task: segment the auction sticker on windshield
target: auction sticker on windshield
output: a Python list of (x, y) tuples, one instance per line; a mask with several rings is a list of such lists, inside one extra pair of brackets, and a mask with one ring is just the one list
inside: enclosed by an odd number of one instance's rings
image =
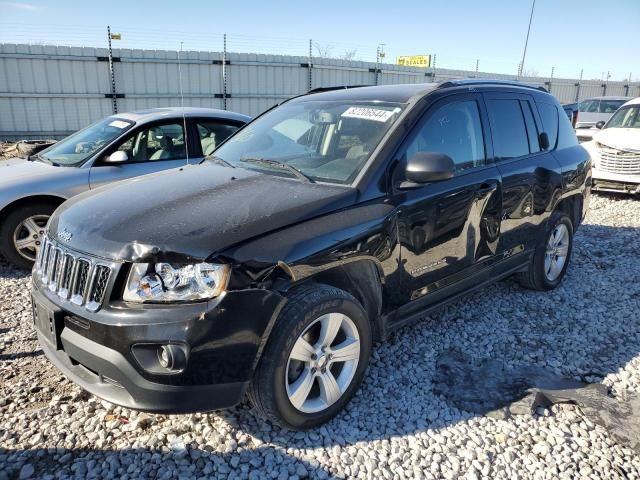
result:
[(130, 123), (123, 121), (119, 120), (115, 120), (108, 124), (111, 126), (121, 129), (126, 128), (129, 124)]
[(340, 116), (344, 117), (353, 118), (357, 118), (376, 121), (380, 122), (384, 122), (388, 121), (395, 112), (394, 110), (388, 110), (365, 107), (350, 107)]

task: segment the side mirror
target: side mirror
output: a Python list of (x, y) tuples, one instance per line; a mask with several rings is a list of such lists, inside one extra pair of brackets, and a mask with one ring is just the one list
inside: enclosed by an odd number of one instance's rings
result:
[(601, 120), (596, 123), (595, 126), (598, 129), (602, 129), (604, 126), (606, 122)]
[(546, 132), (543, 132), (539, 134), (539, 143), (541, 150), (545, 151), (549, 149), (550, 145), (550, 143), (548, 135)]
[(406, 181), (401, 183), (400, 188), (403, 189), (415, 188), (425, 184), (444, 180), (454, 177), (455, 164), (448, 155), (435, 152), (417, 152), (408, 160), (405, 171), (405, 175)]
[(126, 152), (119, 150), (114, 152), (105, 159), (105, 162), (110, 163), (120, 163), (128, 161), (128, 156)]

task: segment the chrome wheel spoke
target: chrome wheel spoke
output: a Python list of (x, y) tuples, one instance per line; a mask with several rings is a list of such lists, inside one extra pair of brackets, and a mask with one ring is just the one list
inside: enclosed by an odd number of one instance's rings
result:
[(309, 368), (305, 368), (300, 376), (290, 387), (289, 398), (291, 402), (297, 409), (301, 410), (308, 397), (313, 385), (315, 377)]
[(331, 350), (331, 360), (334, 362), (344, 362), (349, 361), (358, 360), (360, 355), (360, 344), (359, 340), (349, 339), (334, 347)]
[(319, 382), (320, 392), (320, 396), (326, 405), (327, 406), (331, 405), (337, 401), (342, 394), (340, 387), (337, 382), (330, 370), (326, 370), (326, 371), (317, 377)]
[(329, 313), (320, 318), (321, 328), (321, 332), (315, 346), (320, 346), (327, 347), (331, 345), (335, 339), (335, 338), (341, 327), (344, 315), (339, 313)]
[(568, 254), (568, 244), (560, 244), (556, 250), (557, 256), (564, 257), (566, 257)]
[(20, 250), (27, 249), (37, 249), (36, 240), (31, 237), (26, 237), (26, 238), (14, 241), (16, 248), (16, 249)]
[(30, 235), (39, 235), (39, 232), (41, 228), (36, 222), (33, 217), (28, 217), (30, 218), (25, 219), (22, 225), (28, 230)]
[(312, 345), (303, 338), (301, 336), (296, 342), (291, 353), (290, 358), (296, 360), (303, 362), (310, 362), (312, 359), (312, 355), (315, 355), (315, 350)]

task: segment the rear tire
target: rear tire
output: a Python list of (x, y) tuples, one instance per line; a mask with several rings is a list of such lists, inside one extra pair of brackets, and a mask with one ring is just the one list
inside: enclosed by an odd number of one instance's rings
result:
[(36, 202), (17, 207), (6, 216), (0, 227), (0, 252), (7, 261), (20, 268), (31, 270), (36, 256), (42, 242), (42, 236), (49, 218), (57, 207), (54, 203)]
[(343, 409), (360, 385), (368, 364), (372, 342), (371, 325), (363, 308), (355, 298), (343, 290), (322, 284), (312, 284), (297, 289), (290, 297), (279, 317), (266, 346), (249, 391), (249, 399), (259, 414), (273, 423), (294, 430), (303, 430), (313, 428), (327, 422)]
[(547, 291), (555, 288), (562, 282), (569, 264), (572, 251), (574, 230), (573, 225), (569, 217), (561, 212), (554, 212), (547, 223), (544, 237), (539, 241), (527, 271), (518, 274), (518, 279), (521, 285), (532, 290)]

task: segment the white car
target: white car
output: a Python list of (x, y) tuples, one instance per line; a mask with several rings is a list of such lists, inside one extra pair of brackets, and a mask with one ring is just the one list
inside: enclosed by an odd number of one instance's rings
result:
[(617, 110), (625, 103), (633, 99), (633, 97), (617, 96), (603, 96), (601, 97), (594, 97), (585, 99), (579, 102), (577, 106), (578, 110), (575, 125), (576, 134), (579, 142), (581, 143), (592, 140), (595, 135), (598, 131), (597, 124), (601, 125), (608, 121)]
[(640, 194), (640, 97), (628, 102), (618, 109), (603, 127), (596, 134), (592, 140), (581, 144), (589, 151), (593, 163), (593, 190), (607, 191)]

